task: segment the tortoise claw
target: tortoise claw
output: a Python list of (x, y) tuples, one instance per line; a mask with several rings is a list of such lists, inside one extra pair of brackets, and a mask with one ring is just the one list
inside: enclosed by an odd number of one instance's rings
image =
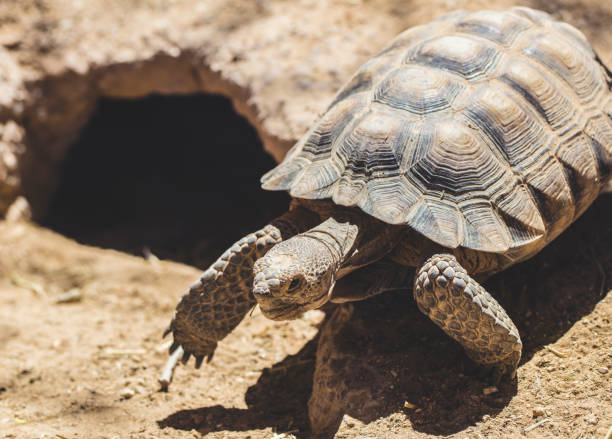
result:
[(182, 356), (181, 361), (184, 364), (186, 364), (188, 361), (192, 353), (185, 351)]
[(169, 353), (172, 354), (180, 347), (180, 345), (175, 339), (169, 349)]
[(198, 369), (201, 367), (204, 357), (205, 356), (200, 355), (199, 356), (195, 356), (195, 368)]
[(163, 332), (162, 337), (162, 339), (168, 336), (172, 331), (172, 321), (168, 326)]

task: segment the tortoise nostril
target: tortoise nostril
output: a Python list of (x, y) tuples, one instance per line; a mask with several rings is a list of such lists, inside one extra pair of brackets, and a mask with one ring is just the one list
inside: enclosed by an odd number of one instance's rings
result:
[(253, 290), (253, 294), (255, 295), (262, 296), (262, 297), (269, 296), (271, 295), (270, 290), (267, 284), (262, 282), (263, 283), (258, 283), (254, 286)]

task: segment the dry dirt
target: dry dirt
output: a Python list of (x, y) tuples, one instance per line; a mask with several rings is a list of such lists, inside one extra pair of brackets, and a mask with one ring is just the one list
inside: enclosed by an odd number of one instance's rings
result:
[[(2, 223), (0, 227), (0, 326), (2, 367), (0, 371), (0, 436), (10, 438), (59, 438), (166, 437), (257, 438), (308, 437), (307, 400), (311, 392), (318, 330), (323, 312), (312, 311), (298, 321), (274, 323), (256, 312), (221, 344), (212, 362), (196, 372), (191, 365), (179, 368), (169, 393), (160, 392), (156, 379), (167, 356), (160, 335), (168, 321), (179, 292), (198, 276), (199, 270), (178, 263), (149, 261), (115, 251), (83, 246), (35, 225)], [(612, 213), (612, 197), (604, 195), (579, 223), (537, 257), (488, 282), (517, 323), (526, 348), (516, 381), (501, 384), (497, 393), (483, 394), (488, 385), (458, 347), (417, 311), (407, 291), (356, 304), (348, 321), (335, 317), (336, 338), (331, 343), (345, 362), (346, 375), (338, 376), (337, 385), (347, 396), (335, 406), (347, 414), (335, 436), (339, 438), (367, 437), (538, 438), (603, 438), (611, 424), (612, 402), (612, 294), (606, 294), (610, 286), (612, 230), (607, 219)], [(63, 303), (65, 293), (75, 289), (81, 294), (75, 303)], [(544, 419), (544, 423), (525, 434), (525, 429)], [(543, 408), (542, 415), (533, 417), (534, 408)]]
[[(0, 438), (122, 438), (189, 437), (275, 439), (309, 436), (307, 401), (314, 389), (312, 383), (319, 337), (342, 358), (336, 385), (343, 396), (325, 418), (315, 420), (338, 438), (536, 438), (603, 439), (612, 425), (612, 242), (612, 196), (604, 195), (573, 227), (537, 257), (492, 279), (487, 284), (517, 323), (525, 348), (517, 380), (503, 383), (493, 393), (458, 346), (418, 312), (408, 292), (390, 294), (358, 304), (312, 312), (295, 322), (269, 322), (257, 311), (220, 345), (213, 361), (196, 372), (191, 365), (179, 368), (169, 393), (160, 392), (156, 379), (167, 357), (161, 336), (180, 294), (201, 272), (193, 267), (80, 244), (36, 224), (0, 222)], [(59, 163), (79, 129), (91, 115), (97, 97), (135, 97), (155, 92), (168, 93), (216, 92), (225, 94), (256, 129), (266, 149), (279, 156), (299, 136), (353, 70), (398, 31), (456, 8), (508, 7), (516, 2), (443, 0), (231, 1), (80, 1), (0, 0), (0, 58), (5, 69), (0, 74), (0, 177), (15, 195), (25, 180), (56, 187), (50, 169)], [(180, 260), (204, 268), (223, 248), (282, 207), (284, 200), (243, 190), (256, 184), (206, 184), (191, 194), (190, 202), (210, 209), (195, 217), (200, 227), (183, 227), (180, 241), (166, 230), (187, 215), (174, 205), (170, 216), (144, 213), (115, 230), (99, 224), (97, 233), (73, 229), (81, 220), (58, 215), (46, 223), (85, 242), (132, 251), (131, 240), (140, 233), (155, 243), (162, 234), (175, 242), (174, 247), (154, 251), (167, 259)], [(549, 11), (583, 29), (607, 65), (612, 65), (612, 3), (599, 0), (516, 1)], [(33, 144), (41, 167), (4, 168), (10, 152), (19, 161)], [(196, 60), (202, 63), (195, 78), (214, 79), (213, 83), (181, 82), (193, 72), (185, 67)], [(218, 172), (212, 181), (223, 181), (222, 157), (208, 164)], [(253, 147), (249, 136), (235, 138), (234, 146)], [(108, 185), (105, 191), (120, 195), (127, 187)], [(252, 163), (271, 165), (255, 154)], [(82, 199), (75, 207), (83, 210), (90, 200)], [(209, 140), (214, 148), (224, 139)], [(107, 218), (118, 211), (107, 207)], [(255, 207), (243, 206), (247, 197)]]

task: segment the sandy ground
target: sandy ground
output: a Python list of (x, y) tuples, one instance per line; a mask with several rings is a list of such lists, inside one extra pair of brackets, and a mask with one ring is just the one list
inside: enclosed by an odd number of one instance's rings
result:
[[(17, 192), (26, 193), (36, 211), (43, 210), (55, 183), (57, 168), (81, 128), (90, 116), (99, 97), (140, 97), (153, 93), (219, 93), (231, 98), (238, 112), (246, 117), (256, 129), (265, 149), (278, 160), (326, 107), (338, 89), (362, 63), (385, 46), (399, 32), (457, 9), (500, 9), (518, 5), (542, 9), (584, 31), (604, 62), (612, 65), (612, 2), (596, 0), (175, 0), (4, 0), (0, 4), (0, 129), (5, 122), (13, 128), (4, 131), (0, 144), (0, 211), (5, 211)], [(8, 136), (6, 132), (19, 132), (18, 136)]]
[[(573, 227), (537, 257), (490, 280), (487, 284), (508, 310), (522, 334), (525, 351), (516, 379), (491, 390), (457, 345), (418, 312), (408, 292), (386, 295), (345, 309), (351, 318), (325, 320), (325, 312), (310, 312), (298, 321), (277, 323), (266, 320), (257, 311), (220, 345), (213, 362), (196, 371), (191, 365), (179, 368), (169, 393), (160, 392), (156, 379), (165, 361), (167, 345), (160, 338), (181, 292), (199, 275), (200, 269), (177, 263), (153, 260), (80, 244), (34, 224), (0, 222), (0, 438), (125, 438), (188, 437), (273, 439), (309, 437), (307, 402), (311, 392), (318, 338), (335, 331), (334, 346), (346, 362), (347, 374), (338, 377), (338, 387), (347, 390), (342, 406), (345, 418), (334, 433), (337, 438), (538, 438), (603, 439), (612, 425), (612, 280), (612, 196), (606, 194)], [(394, 33), (455, 8), (506, 7), (513, 1), (400, 0), (307, 2), (258, 1), (254, 7), (238, 0), (231, 2), (240, 15), (224, 15), (223, 47), (252, 50), (254, 59), (226, 58), (237, 67), (229, 72), (237, 78), (271, 71), (279, 76), (255, 85), (253, 99), (269, 122), (263, 129), (296, 137), (351, 71)], [(152, 13), (165, 13), (166, 3), (150, 0), (124, 2), (98, 23), (82, 1), (77, 9), (43, 0), (0, 2), (0, 11), (24, 9), (28, 13), (13, 17), (3, 13), (2, 43), (33, 70), (37, 62), (54, 64), (56, 50), (75, 41), (105, 43), (91, 28), (104, 25), (109, 17), (131, 17), (147, 23)], [(612, 5), (602, 0), (533, 0), (519, 3), (548, 10), (582, 28), (608, 64), (612, 64)], [(209, 259), (240, 236), (236, 231), (254, 228), (249, 215), (233, 213), (223, 229), (203, 228), (194, 234)], [(279, 32), (250, 39), (250, 32), (273, 23), (284, 23)], [(369, 40), (357, 57), (343, 58), (341, 54), (366, 36)], [(188, 1), (168, 2), (170, 14), (185, 14), (192, 9)], [(273, 70), (278, 48), (284, 49), (282, 71)], [(211, 50), (211, 60), (223, 65), (223, 52)], [(69, 15), (75, 22), (62, 22), (58, 10)], [(309, 66), (316, 62), (325, 67), (312, 73)], [(297, 21), (282, 19), (285, 10), (288, 17), (307, 17)], [(276, 97), (291, 95), (282, 107)], [(226, 211), (239, 202), (227, 199)], [(356, 29), (370, 32), (355, 38)], [(21, 37), (33, 45), (19, 46)], [(381, 22), (389, 24), (375, 32)], [(207, 199), (201, 192), (194, 199)]]
[[(0, 228), (0, 338), (0, 435), (9, 438), (53, 437), (62, 438), (163, 437), (258, 438), (307, 437), (308, 429), (306, 401), (311, 393), (317, 334), (324, 313), (314, 310), (295, 322), (274, 323), (256, 312), (220, 345), (213, 362), (197, 371), (190, 366), (180, 368), (169, 393), (160, 392), (156, 380), (167, 355), (160, 337), (179, 294), (198, 274), (198, 269), (170, 262), (155, 262), (109, 250), (83, 246), (35, 225), (1, 223)], [(518, 372), (518, 381), (502, 383), (497, 391), (485, 396), (486, 384), (459, 348), (418, 312), (408, 294), (392, 294), (356, 305), (339, 348), (356, 365), (346, 377), (339, 377), (338, 385), (372, 398), (347, 401), (346, 416), (335, 437), (410, 437), (495, 438), (503, 437), (586, 438), (602, 439), (612, 423), (612, 330), (612, 295), (606, 293), (610, 286), (612, 230), (609, 224), (612, 197), (604, 196), (572, 229), (535, 258), (488, 282), (517, 323), (525, 345), (525, 355)], [(78, 291), (75, 303), (65, 303), (68, 291)], [(525, 433), (525, 429), (541, 421), (545, 422)], [(370, 368), (360, 366), (365, 356)]]

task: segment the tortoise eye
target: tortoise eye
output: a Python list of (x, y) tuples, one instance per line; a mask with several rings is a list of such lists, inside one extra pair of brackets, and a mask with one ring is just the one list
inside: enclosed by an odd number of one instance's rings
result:
[(300, 284), (300, 280), (297, 278), (296, 278), (292, 280), (289, 286), (289, 290), (295, 290)]

